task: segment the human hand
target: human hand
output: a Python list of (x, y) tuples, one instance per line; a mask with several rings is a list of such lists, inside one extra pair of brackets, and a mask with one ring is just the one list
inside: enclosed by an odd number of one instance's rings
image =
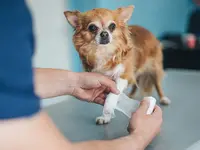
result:
[(92, 102), (103, 105), (105, 101), (106, 95), (111, 92), (117, 94), (119, 94), (119, 92), (117, 89), (115, 82), (103, 75), (95, 73), (91, 73), (85, 72), (83, 73), (78, 73), (78, 79), (77, 83), (74, 88), (71, 94), (72, 95), (82, 100), (89, 101), (87, 102)]
[(131, 136), (133, 136), (138, 139), (140, 143), (142, 142), (144, 146), (144, 148), (148, 145), (159, 132), (161, 128), (162, 120), (162, 111), (160, 107), (156, 105), (154, 111), (151, 115), (147, 115), (146, 113), (148, 109), (149, 105), (149, 103), (147, 100), (143, 100), (141, 103), (141, 104), (137, 111), (134, 113), (133, 114), (129, 124), (128, 131), (130, 132)]

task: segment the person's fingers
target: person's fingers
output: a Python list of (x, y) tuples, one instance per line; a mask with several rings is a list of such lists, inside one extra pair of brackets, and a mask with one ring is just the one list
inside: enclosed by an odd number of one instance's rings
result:
[(131, 124), (130, 122), (127, 128), (127, 131), (131, 134), (134, 130), (131, 126)]
[(156, 105), (154, 110), (152, 114), (154, 116), (158, 117), (162, 117), (162, 109), (157, 105)]
[(103, 76), (99, 78), (99, 82), (103, 85), (107, 86), (110, 90), (111, 92), (115, 94), (119, 94), (120, 93), (118, 89), (117, 88), (116, 83), (112, 80), (104, 76)]
[(110, 88), (108, 86), (105, 91), (105, 93), (108, 93), (106, 94), (110, 93)]
[(105, 100), (99, 97), (97, 97), (94, 101), (94, 103), (101, 104), (99, 105), (104, 105)]
[(88, 90), (79, 89), (76, 94), (76, 97), (78, 97), (85, 101), (90, 101), (88, 102), (92, 101), (91, 96), (91, 94), (93, 93)]
[[(96, 89), (95, 89), (93, 93), (93, 98), (95, 99), (97, 97), (105, 95), (104, 94), (105, 87), (101, 87)], [(103, 97), (102, 96), (102, 98), (103, 98)], [(104, 96), (104, 98), (105, 98), (105, 97)]]
[(106, 97), (106, 95), (102, 93), (102, 94), (99, 95), (100, 98), (105, 99)]
[(138, 112), (145, 114), (146, 114), (147, 111), (149, 107), (149, 101), (147, 100), (142, 100), (138, 109)]
[(127, 130), (130, 134), (131, 131), (130, 122), (127, 128)]

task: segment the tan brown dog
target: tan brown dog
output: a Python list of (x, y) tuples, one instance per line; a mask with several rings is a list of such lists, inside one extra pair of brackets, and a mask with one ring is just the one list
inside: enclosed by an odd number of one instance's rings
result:
[[(127, 21), (131, 18), (134, 6), (130, 6), (128, 7), (119, 8), (116, 10), (110, 10), (101, 8), (95, 9), (82, 13), (78, 11), (66, 11), (64, 13), (68, 21), (73, 27), (75, 31), (73, 38), (74, 45), (79, 54), (86, 71), (102, 73), (103, 74), (112, 77), (117, 83), (118, 88), (122, 91), (130, 84), (133, 88), (130, 97), (133, 97), (136, 91), (138, 85), (143, 92), (143, 94), (151, 94), (153, 87), (155, 87), (159, 95), (161, 104), (169, 104), (170, 100), (164, 95), (161, 85), (162, 78), (164, 73), (163, 68), (162, 48), (160, 43), (152, 33), (140, 26), (128, 26)], [(103, 115), (96, 120), (97, 124), (102, 124), (110, 122), (117, 102), (118, 96), (110, 93), (107, 98), (104, 107)]]

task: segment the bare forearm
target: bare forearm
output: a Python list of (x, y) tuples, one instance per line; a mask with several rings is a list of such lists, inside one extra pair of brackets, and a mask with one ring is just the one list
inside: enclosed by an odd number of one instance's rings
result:
[(28, 150), (26, 149), (33, 150), (42, 150), (46, 149), (51, 150), (102, 150), (142, 150), (138, 146), (142, 147), (142, 143), (137, 142), (136, 138), (129, 136), (119, 139), (108, 141), (93, 141), (78, 143), (74, 143), (74, 144), (70, 142), (62, 136), (53, 123), (46, 113), (42, 112), (43, 113), (39, 113), (33, 117), (8, 121), (0, 121), (0, 149), (7, 150)]
[(133, 135), (134, 136), (129, 136), (120, 138), (118, 139), (107, 141), (91, 141), (87, 142), (77, 143), (73, 145), (74, 149), (75, 150), (107, 150), (142, 150), (146, 147), (145, 146), (137, 137)]
[(5, 121), (0, 121), (0, 149), (5, 150), (14, 150), (12, 149), (19, 150), (42, 150), (46, 149), (51, 150), (66, 150), (66, 147), (70, 149), (71, 149), (71, 145), (59, 132), (54, 125), (51, 120), (46, 113), (42, 112), (41, 112), (32, 117)]
[[(45, 112), (41, 112), (32, 117), (17, 119), (0, 121), (0, 149), (3, 150), (37, 150), (75, 150), (143, 150), (146, 146), (142, 140), (139, 140), (137, 134), (113, 140), (107, 141), (92, 141), (76, 143), (72, 143), (67, 140), (59, 131)], [(67, 123), (66, 126), (67, 129)]]
[(71, 72), (66, 70), (56, 69), (40, 68), (36, 68), (35, 70), (34, 68), (35, 76), (35, 84), (36, 94), (42, 98), (48, 98), (65, 95), (71, 93), (73, 89), (73, 87), (78, 81), (78, 73)]

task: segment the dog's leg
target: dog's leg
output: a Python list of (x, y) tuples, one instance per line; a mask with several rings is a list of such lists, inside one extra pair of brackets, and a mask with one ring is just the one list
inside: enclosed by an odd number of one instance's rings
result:
[[(112, 118), (114, 118), (115, 114), (114, 116), (114, 111), (117, 105), (120, 94), (118, 95), (111, 93), (107, 96), (104, 106), (103, 111), (103, 112), (102, 116), (96, 118), (96, 124), (100, 125), (102, 124), (106, 124), (110, 122)], [(119, 78), (116, 82), (118, 90), (120, 91), (120, 93), (124, 91), (125, 87), (126, 89), (128, 85), (128, 81), (126, 79)]]
[(160, 103), (164, 105), (169, 105), (171, 102), (169, 98), (165, 96), (162, 88), (160, 79), (158, 75), (156, 75), (155, 78), (155, 87), (160, 98)]
[(137, 86), (134, 84), (132, 87), (132, 89), (129, 95), (130, 98), (134, 98), (135, 94), (137, 90)]

